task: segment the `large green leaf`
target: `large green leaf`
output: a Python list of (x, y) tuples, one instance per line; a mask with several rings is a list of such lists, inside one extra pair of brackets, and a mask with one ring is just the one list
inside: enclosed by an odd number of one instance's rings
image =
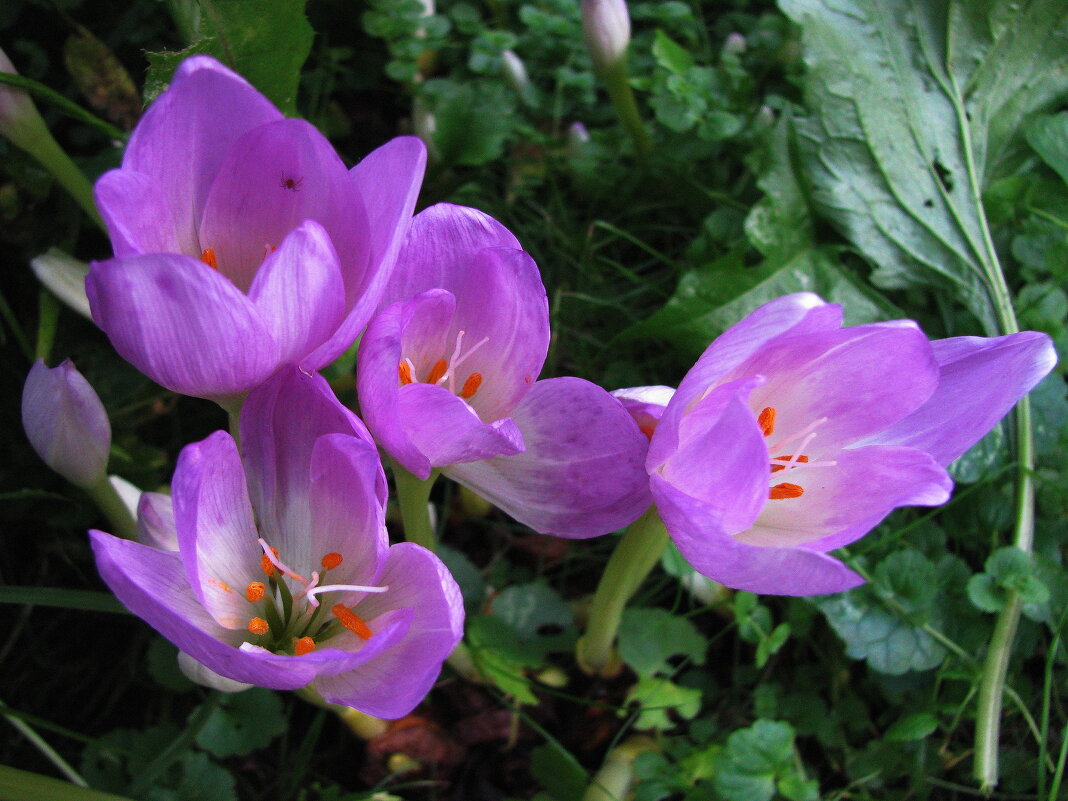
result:
[(310, 52), (314, 33), (304, 13), (304, 0), (200, 0), (200, 12), (191, 22), (193, 40), (183, 51), (147, 53), (150, 65), (145, 87), (146, 98), (152, 99), (165, 88), (180, 62), (194, 54), (208, 54), (218, 59), (245, 77), (287, 115), (295, 114), (300, 71)]
[(994, 333), (999, 329), (990, 287), (999, 266), (986, 233), (980, 196), (991, 180), (1009, 172), (1019, 151), (1021, 126), (1032, 113), (1050, 107), (1068, 92), (1068, 5), (1061, 0), (1013, 0), (920, 2), (916, 0), (779, 0), (783, 11), (802, 27), (807, 66), (806, 101), (812, 116), (797, 122), (800, 150), (814, 203), (875, 266), (874, 280), (883, 287), (897, 288), (923, 284), (950, 290)]

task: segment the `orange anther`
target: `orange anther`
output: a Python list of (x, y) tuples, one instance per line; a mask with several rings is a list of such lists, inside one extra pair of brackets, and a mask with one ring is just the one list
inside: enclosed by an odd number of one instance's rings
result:
[(798, 485), (790, 483), (782, 483), (770, 488), (769, 495), (769, 499), (775, 500), (784, 499), (791, 499), (801, 497), (804, 491), (802, 487)]
[(766, 407), (758, 414), (758, 423), (764, 436), (770, 436), (774, 431), (776, 414), (776, 410), (772, 407)]
[(324, 569), (328, 570), (338, 567), (343, 561), (342, 553), (332, 552), (323, 556), (321, 562)]
[(373, 635), (372, 631), (365, 621), (344, 605), (339, 603), (333, 606), (331, 610), (344, 627), (363, 639), (370, 639)]
[(316, 645), (314, 640), (307, 635), (296, 640), (294, 648), (295, 654), (299, 656), (309, 653), (315, 650)]
[[(787, 466), (780, 464), (771, 464), (771, 471), (773, 473), (783, 470)], [(805, 455), (801, 455), (796, 458), (796, 463), (805, 463), (809, 462), (809, 458)], [(777, 460), (787, 461), (794, 458), (790, 455), (785, 455), (783, 456), (773, 457)]]
[(249, 620), (248, 627), (249, 632), (256, 635), (262, 635), (268, 632), (269, 626), (266, 620), (258, 617), (254, 617)]
[(265, 593), (265, 585), (261, 582), (252, 582), (247, 585), (245, 592), (246, 597), (249, 602), (256, 602), (262, 599)]
[(427, 378), (426, 383), (431, 384), (436, 384), (445, 374), (447, 370), (447, 362), (443, 359), (439, 359), (433, 366)]
[(218, 270), (217, 258), (214, 249), (208, 248), (203, 251), (200, 260), (214, 269)]
[(480, 373), (476, 372), (469, 375), (464, 384), (459, 395), (462, 399), (468, 399), (474, 396), (478, 390), (482, 382), (482, 377)]
[[(268, 577), (273, 577), (279, 574), (278, 570), (268, 557), (265, 552), (261, 558), (261, 568)], [(277, 548), (271, 547), (271, 551), (276, 558), (278, 556), (278, 552)]]
[(407, 361), (401, 361), (398, 366), (399, 378), (401, 385), (407, 385), (413, 383), (413, 379), (411, 369)]

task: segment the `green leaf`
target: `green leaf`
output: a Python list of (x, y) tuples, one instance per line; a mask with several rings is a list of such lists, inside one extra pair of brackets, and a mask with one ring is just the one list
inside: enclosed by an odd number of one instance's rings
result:
[(492, 602), (492, 613), (510, 625), (520, 638), (526, 641), (535, 641), (553, 633), (568, 629), (573, 623), (573, 614), (571, 609), (558, 593), (542, 582), (509, 587), (500, 592)]
[(678, 717), (688, 720), (696, 716), (700, 710), (701, 702), (701, 690), (694, 688), (682, 687), (662, 678), (642, 677), (626, 696), (625, 705), (636, 701), (640, 706), (640, 711), (634, 726), (638, 729), (669, 729), (676, 725), (668, 713), (673, 711)]
[(804, 96), (813, 116), (798, 122), (799, 144), (815, 204), (876, 267), (874, 281), (887, 289), (926, 284), (954, 292), (992, 333), (998, 331), (989, 292), (998, 264), (987, 239), (980, 196), (991, 181), (1016, 170), (1019, 128), (1027, 117), (1054, 104), (1068, 87), (1068, 5), (1061, 0), (917, 3), (906, 0), (781, 0), (782, 10), (802, 27), (807, 72)]
[(897, 742), (905, 742), (922, 740), (934, 732), (937, 728), (937, 718), (931, 713), (924, 712), (909, 715), (896, 721), (885, 733), (885, 739)]
[(1050, 167), (1056, 171), (1067, 184), (1068, 182), (1068, 111), (1053, 115), (1036, 116), (1028, 125), (1025, 132), (1028, 143)]
[(483, 676), (507, 695), (514, 697), (518, 703), (536, 704), (537, 700), (524, 673), (524, 668), (539, 666), (543, 659), (539, 650), (521, 641), (517, 634), (504, 620), (488, 615), (479, 615), (467, 620), (467, 641), (476, 665)]
[[(1010, 591), (1016, 591), (1025, 605), (1040, 607), (1048, 602), (1050, 597), (1049, 589), (1036, 572), (1031, 555), (1011, 546), (998, 549), (987, 560), (984, 566), (986, 573), (974, 575), (969, 581), (967, 587), (968, 596), (974, 605), (984, 612), (999, 612), (1007, 603)], [(1033, 608), (1029, 616), (1043, 618), (1042, 610)]]
[(531, 772), (556, 801), (581, 801), (590, 778), (575, 757), (558, 743), (554, 741), (536, 747), (531, 753)]
[(847, 326), (902, 316), (896, 308), (839, 267), (831, 255), (820, 248), (803, 251), (778, 268), (768, 263), (756, 268), (744, 267), (740, 255), (733, 255), (705, 267), (684, 273), (674, 294), (663, 307), (647, 319), (627, 329), (623, 338), (647, 337), (667, 339), (696, 354), (702, 352), (711, 340), (762, 304), (786, 294), (803, 291), (816, 292), (828, 301), (843, 304)]
[(27, 604), (91, 611), (129, 614), (128, 610), (113, 596), (107, 593), (101, 592), (60, 588), (21, 586), (0, 586), (0, 603)]
[(769, 259), (784, 259), (815, 246), (812, 215), (795, 163), (794, 149), (790, 146), (793, 128), (791, 116), (783, 115), (771, 133), (767, 155), (768, 164), (760, 173), (757, 183), (766, 196), (752, 207), (745, 221), (745, 231), (750, 243)]
[(161, 637), (156, 637), (150, 644), (146, 654), (146, 662), (149, 673), (156, 682), (167, 689), (177, 692), (186, 692), (193, 688), (194, 684), (181, 671), (178, 665), (178, 649), (167, 640)]
[(659, 65), (676, 74), (682, 74), (695, 65), (694, 59), (691, 53), (671, 39), (663, 30), (657, 29), (652, 47), (653, 55)]
[(129, 798), (78, 786), (61, 780), (0, 764), (0, 801), (132, 801)]
[(847, 655), (854, 659), (865, 659), (874, 670), (892, 675), (899, 675), (912, 671), (928, 670), (938, 666), (946, 655), (945, 648), (919, 626), (913, 625), (890, 612), (864, 587), (843, 594), (819, 600), (815, 602), (836, 632), (845, 642)]
[(728, 739), (725, 749), (721, 752), (719, 768), (714, 779), (715, 788), (728, 801), (770, 801), (775, 792), (775, 780), (778, 775), (791, 773), (794, 730), (786, 723), (761, 719), (756, 721), (751, 727), (733, 732)]
[(465, 553), (440, 543), (435, 550), (459, 585), (466, 607), (470, 610), (476, 610), (485, 597), (485, 582), (479, 570)]
[(197, 745), (218, 757), (245, 755), (270, 744), (273, 739), (284, 732), (287, 724), (282, 702), (277, 693), (259, 687), (226, 695), (197, 735), (196, 740)]
[(883, 560), (875, 570), (875, 582), (872, 588), (881, 597), (894, 599), (918, 623), (926, 622), (932, 609), (937, 592), (938, 584), (934, 565), (917, 551), (907, 550), (893, 553)]
[(146, 99), (154, 99), (169, 83), (174, 71), (183, 60), (195, 54), (209, 54), (240, 74), (265, 95), (286, 115), (295, 115), (300, 71), (310, 52), (314, 33), (304, 13), (304, 0), (200, 0), (199, 26), (190, 47), (178, 52), (147, 53), (150, 66), (145, 85)]
[(447, 79), (434, 79), (426, 82), (423, 89), (434, 115), (435, 126), (432, 138), (434, 147), (444, 163), (465, 166), (478, 166), (499, 158), (503, 152), (506, 139), (511, 130), (511, 118), (515, 108), (515, 95), (501, 83), (490, 81), (459, 82)]
[(623, 614), (618, 637), (619, 656), (641, 677), (649, 677), (659, 673), (670, 674), (675, 670), (668, 661), (672, 656), (685, 656), (695, 664), (703, 664), (708, 645), (707, 640), (689, 620), (676, 616), (662, 608), (627, 608)]
[(1007, 596), (993, 577), (985, 573), (973, 575), (968, 581), (967, 594), (969, 599), (975, 607), (984, 612), (996, 613), (1002, 610), (1007, 602)]

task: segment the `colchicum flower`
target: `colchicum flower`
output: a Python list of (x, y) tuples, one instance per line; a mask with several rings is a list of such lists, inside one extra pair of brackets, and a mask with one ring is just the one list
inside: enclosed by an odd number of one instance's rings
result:
[(182, 450), (173, 481), (173, 513), (157, 495), (142, 498), (142, 537), (157, 547), (90, 532), (100, 574), (122, 602), (205, 668), (232, 681), (279, 689), (313, 688), (322, 698), (383, 718), (397, 718), (411, 711), (433, 684), (443, 661), (462, 636), (463, 606), (458, 587), (438, 557), (411, 542), (389, 546), (384, 523), (386, 484), (376, 449), (362, 424), (335, 400), (324, 380), (290, 367), (249, 394), (240, 418), (244, 465), (231, 435), (221, 431)]
[(327, 140), (303, 120), (287, 119), (241, 77), (208, 57), (197, 56), (182, 62), (169, 89), (156, 100), (134, 130), (120, 168), (106, 173), (96, 184), (95, 196), (112, 240), (116, 258), (93, 264), (85, 285), (94, 317), (121, 355), (163, 386), (185, 394), (222, 399), (251, 390), (284, 363), (315, 370), (331, 362), (353, 342), (378, 303), (408, 226), (425, 165), (425, 148), (416, 137), (394, 138), (348, 171)]
[(863, 583), (861, 578), (827, 553), (861, 538), (897, 506), (944, 504), (953, 486), (945, 468), (988, 432), (1056, 363), (1050, 338), (1034, 331), (993, 338), (963, 337), (929, 341), (913, 321), (903, 320), (842, 328), (840, 308), (806, 292), (767, 303), (711, 343), (666, 404), (664, 387), (627, 389), (616, 394), (652, 434), (647, 462), (654, 502), (673, 540), (694, 569), (729, 587), (766, 594), (809, 595), (837, 592)]
[(48, 368), (42, 360), (36, 360), (25, 382), (22, 399), (22, 417), (24, 428), (33, 448), (47, 465), (75, 485), (85, 488), (92, 487), (105, 480), (111, 441), (111, 429), (105, 409), (94, 389), (68, 359), (55, 368)]
[(466, 207), (438, 204), (416, 215), (379, 314), (369, 323), (358, 354), (357, 384), (362, 414), (380, 445), (411, 474), (426, 480), (435, 467), (538, 531), (571, 537), (588, 537), (609, 532), (634, 520), (649, 503), (647, 481), (642, 466), (646, 441), (626, 411), (602, 389), (582, 379), (568, 377), (537, 381), (549, 344), (548, 304), (536, 264), (507, 229), (485, 214)]
[(631, 27), (629, 14), (625, 0), (582, 0), (581, 7), (582, 24), (587, 47), (596, 68), (603, 74), (609, 73), (618, 67), (625, 58), (630, 39)]

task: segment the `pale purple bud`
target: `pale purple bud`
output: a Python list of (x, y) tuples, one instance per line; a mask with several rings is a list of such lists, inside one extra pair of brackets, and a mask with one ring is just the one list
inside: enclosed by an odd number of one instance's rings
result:
[(111, 439), (110, 425), (103, 405), (92, 387), (68, 359), (55, 368), (49, 368), (39, 359), (31, 369), (24, 387), (22, 402), (22, 418), (24, 427), (32, 446), (46, 464), (74, 484), (88, 489), (105, 477)]
[(723, 51), (725, 54), (740, 55), (746, 52), (747, 48), (747, 42), (745, 36), (736, 32), (732, 32), (727, 38), (724, 44)]
[(502, 52), (502, 64), (504, 76), (511, 87), (518, 93), (522, 93), (530, 84), (528, 75), (523, 62), (517, 54), (511, 50), (506, 50)]
[(590, 141), (590, 135), (584, 124), (580, 120), (572, 123), (568, 130), (567, 139), (567, 145), (568, 155), (572, 158), (576, 158), (580, 156), (586, 146)]
[[(21, 148), (28, 149), (35, 139), (43, 134), (47, 136), (47, 128), (30, 96), (23, 90), (10, 84), (0, 83), (0, 132)], [(18, 74), (13, 64), (1, 48), (0, 51), (0, 73)]]
[(630, 40), (630, 20), (625, 0), (583, 0), (581, 8), (583, 27), (586, 43), (596, 68), (602, 72), (607, 72), (618, 66), (623, 59)]

